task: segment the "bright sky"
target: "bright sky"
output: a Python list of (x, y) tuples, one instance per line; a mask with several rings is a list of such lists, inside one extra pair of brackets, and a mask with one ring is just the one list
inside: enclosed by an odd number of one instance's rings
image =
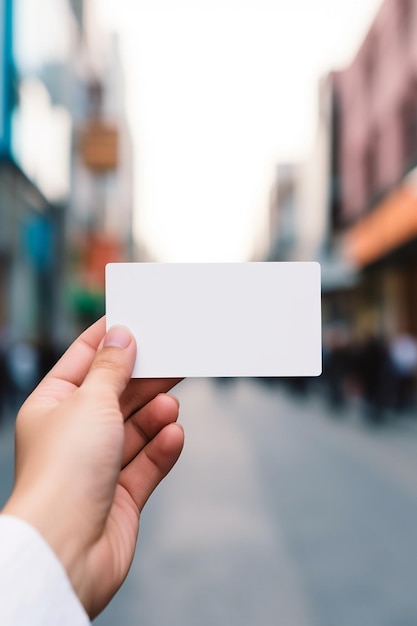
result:
[(122, 51), (126, 66), (129, 115), (135, 146), (135, 204), (136, 230), (160, 261), (240, 261), (249, 259), (264, 227), (269, 193), (277, 162), (305, 157), (310, 149), (315, 127), (317, 78), (325, 71), (348, 63), (367, 30), (381, 2), (376, 0), (166, 0), (96, 0), (111, 28), (121, 33)]

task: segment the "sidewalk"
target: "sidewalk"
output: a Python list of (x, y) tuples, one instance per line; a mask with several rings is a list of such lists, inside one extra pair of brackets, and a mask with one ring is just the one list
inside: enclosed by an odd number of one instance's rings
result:
[(398, 489), (413, 498), (417, 497), (417, 415), (412, 411), (400, 415), (387, 412), (385, 419), (380, 423), (374, 424), (364, 419), (362, 404), (359, 400), (351, 399), (341, 411), (332, 411), (321, 393), (316, 390), (303, 396), (298, 396), (278, 386), (276, 393), (284, 400), (293, 419), (301, 421), (303, 429), (311, 429), (330, 444), (344, 453), (355, 454), (361, 461), (381, 473)]

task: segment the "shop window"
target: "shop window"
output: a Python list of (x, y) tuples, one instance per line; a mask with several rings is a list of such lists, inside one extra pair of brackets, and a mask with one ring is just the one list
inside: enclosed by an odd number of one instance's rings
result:
[(331, 138), (330, 167), (331, 173), (329, 194), (330, 198), (331, 224), (332, 228), (336, 230), (341, 227), (343, 219), (342, 212), (342, 184), (340, 156), (341, 148), (341, 102), (338, 94), (335, 89), (332, 94), (331, 121)]
[(417, 161), (417, 90), (414, 90), (414, 94), (405, 101), (400, 113), (401, 117), (400, 121), (402, 132), (403, 155), (404, 163), (404, 168), (407, 169)]
[(406, 41), (410, 34), (412, 29), (412, 25), (414, 14), (414, 4), (415, 0), (398, 0), (399, 22), (400, 33), (400, 37)]
[(377, 68), (378, 46), (378, 38), (375, 32), (372, 32), (368, 37), (366, 44), (364, 62), (364, 78), (367, 89), (370, 90), (373, 88), (375, 81)]
[(379, 143), (379, 137), (377, 133), (374, 133), (369, 143), (364, 155), (364, 166), (365, 188), (368, 205), (371, 206), (378, 192), (378, 183)]

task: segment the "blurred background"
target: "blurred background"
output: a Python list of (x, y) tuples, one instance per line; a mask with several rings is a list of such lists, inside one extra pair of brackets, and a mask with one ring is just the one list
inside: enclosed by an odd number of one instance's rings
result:
[(112, 261), (319, 261), (322, 267), (323, 375), (317, 379), (197, 379), (185, 381), (177, 387), (187, 444), (178, 466), (144, 510), (137, 558), (125, 585), (96, 624), (221, 624), (245, 626), (415, 626), (417, 622), (417, 168), (417, 0), (234, 0), (214, 1), (0, 0), (0, 506), (11, 489), (13, 468), (13, 421), (20, 403), (78, 333), (104, 313), (104, 265)]

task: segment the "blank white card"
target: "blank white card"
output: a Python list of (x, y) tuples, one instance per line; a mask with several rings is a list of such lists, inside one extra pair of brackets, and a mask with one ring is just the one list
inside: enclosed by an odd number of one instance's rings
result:
[(133, 263), (108, 264), (106, 268), (106, 328), (119, 324), (127, 325), (137, 340), (137, 357), (132, 377), (239, 377), (318, 376), (321, 372), (322, 351), (321, 346), (321, 293), (319, 264), (311, 262), (264, 263), (199, 263), (195, 264)]

